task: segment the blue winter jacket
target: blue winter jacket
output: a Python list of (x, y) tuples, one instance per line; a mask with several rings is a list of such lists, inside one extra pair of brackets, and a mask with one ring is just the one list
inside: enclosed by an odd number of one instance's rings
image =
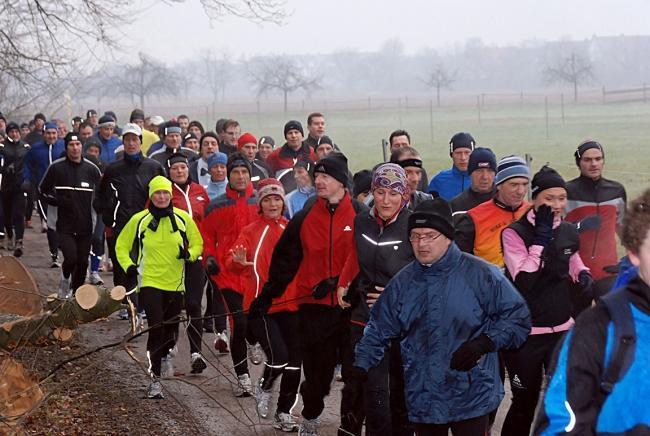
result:
[(448, 202), (464, 191), (471, 185), (471, 181), (467, 171), (462, 171), (453, 165), (450, 169), (440, 171), (431, 181), (428, 188), (428, 193), (436, 193)]
[(64, 141), (60, 139), (50, 146), (44, 140), (34, 143), (25, 156), (23, 175), (23, 181), (27, 181), (33, 186), (37, 186), (40, 182), (50, 164), (61, 157), (65, 151)]
[(488, 414), (498, 407), (505, 394), (499, 376), (497, 352), (485, 354), (469, 372), (450, 370), (451, 355), (465, 342), (485, 333), (495, 344), (497, 349), (518, 347), (525, 342), (531, 326), (530, 314), (524, 300), (498, 268), (474, 256), (461, 252), (453, 242), (443, 257), (429, 267), (414, 261), (405, 266), (389, 283), (373, 307), (363, 336), (356, 347), (355, 366), (368, 370), (380, 362), (392, 338), (400, 339), (407, 407), (411, 422), (440, 424), (454, 422)]
[(293, 218), (294, 215), (301, 210), (302, 210), (306, 202), (310, 197), (314, 196), (316, 191), (314, 186), (304, 187), (298, 188), (286, 195), (285, 201), (286, 209), (285, 216), (289, 219)]
[(116, 160), (117, 160), (115, 151), (122, 144), (122, 140), (118, 137), (114, 135), (107, 140), (103, 139), (98, 133), (95, 137), (101, 144), (101, 148), (100, 159), (102, 163), (108, 164)]

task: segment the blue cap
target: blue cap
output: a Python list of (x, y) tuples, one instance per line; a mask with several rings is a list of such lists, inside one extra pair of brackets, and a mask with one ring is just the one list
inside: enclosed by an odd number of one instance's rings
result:
[(44, 130), (52, 129), (56, 129), (55, 130), (59, 127), (53, 122), (46, 122), (44, 126)]
[(209, 156), (207, 161), (208, 165), (208, 169), (210, 169), (216, 165), (219, 164), (227, 165), (228, 158), (226, 154), (218, 151), (213, 153)]

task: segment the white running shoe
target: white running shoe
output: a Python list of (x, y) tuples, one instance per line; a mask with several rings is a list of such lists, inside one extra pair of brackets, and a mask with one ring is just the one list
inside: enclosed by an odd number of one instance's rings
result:
[(320, 422), (319, 418), (311, 419), (303, 419), (300, 424), (299, 429), (299, 436), (318, 436), (318, 429)]
[(280, 430), (284, 432), (294, 432), (298, 430), (298, 423), (292, 415), (288, 413), (276, 413), (275, 416), (273, 427)]
[(255, 394), (257, 404), (257, 408), (259, 415), (263, 418), (267, 418), (269, 411), (269, 404), (271, 399), (272, 393), (271, 389), (267, 391), (258, 386), (256, 390), (256, 396)]
[(70, 278), (66, 278), (62, 275), (60, 279), (58, 291), (58, 298), (60, 298), (64, 299), (69, 298), (71, 293), (70, 286)]
[(167, 356), (162, 358), (161, 361), (161, 378), (170, 378), (174, 376), (173, 357), (168, 354)]
[(237, 385), (233, 389), (235, 397), (249, 397), (253, 395), (253, 389), (251, 381), (249, 374), (244, 374), (239, 376), (238, 375), (238, 380)]
[(340, 382), (343, 380), (342, 373), (342, 366), (341, 364), (337, 364), (335, 368), (335, 380), (339, 382)]
[(251, 361), (254, 365), (258, 365), (262, 363), (263, 362), (265, 357), (264, 352), (260, 344), (258, 343), (257, 343), (253, 345), (248, 345), (248, 349), (249, 355)]
[(207, 364), (201, 354), (197, 352), (191, 354), (191, 373), (194, 374), (199, 374), (203, 372), (207, 367)]
[(95, 271), (96, 272), (91, 272), (89, 276), (89, 280), (90, 284), (95, 285), (103, 285), (103, 280), (100, 275), (99, 272)]
[(226, 329), (222, 332), (216, 334), (216, 338), (214, 343), (214, 347), (219, 354), (225, 354), (229, 353), (229, 348), (228, 346), (229, 340)]
[(164, 397), (161, 382), (157, 380), (159, 379), (154, 379), (149, 385), (148, 389), (147, 396), (150, 399), (163, 399)]

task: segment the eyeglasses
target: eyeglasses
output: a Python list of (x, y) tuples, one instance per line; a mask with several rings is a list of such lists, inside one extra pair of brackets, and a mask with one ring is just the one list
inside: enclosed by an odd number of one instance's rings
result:
[(432, 234), (434, 233), (429, 233), (420, 235), (412, 233), (409, 237), (409, 241), (412, 242), (421, 242), (428, 243), (433, 241), (442, 236), (442, 233), (438, 233), (437, 235)]

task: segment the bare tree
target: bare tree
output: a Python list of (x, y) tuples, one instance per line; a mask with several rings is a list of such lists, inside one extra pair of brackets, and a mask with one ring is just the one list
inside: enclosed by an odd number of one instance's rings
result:
[(201, 58), (202, 69), (201, 76), (204, 82), (211, 91), (213, 98), (213, 103), (217, 102), (220, 95), (223, 97), (225, 91), (225, 87), (230, 77), (230, 70), (231, 66), (228, 60), (228, 55), (226, 51), (223, 51), (219, 53), (215, 50), (211, 50), (204, 54)]
[(440, 93), (441, 89), (445, 89), (450, 90), (456, 79), (457, 71), (450, 74), (442, 63), (436, 63), (427, 74), (423, 80), (424, 83), (428, 88), (436, 90), (436, 96), (437, 106), (440, 107)]
[(547, 84), (560, 83), (566, 83), (573, 86), (574, 94), (574, 103), (578, 102), (578, 87), (583, 84), (591, 82), (594, 78), (593, 64), (588, 56), (579, 54), (572, 52), (569, 56), (561, 59), (554, 65), (546, 67), (543, 74)]
[(258, 97), (271, 92), (278, 92), (283, 95), (284, 109), (285, 114), (288, 110), (288, 95), (298, 90), (302, 90), (308, 93), (321, 88), (320, 81), (320, 77), (310, 74), (302, 64), (290, 58), (278, 56), (266, 58), (260, 58), (251, 62), (249, 66), (249, 72), (253, 82), (257, 87), (257, 93)]
[(139, 52), (139, 64), (124, 67), (119, 75), (110, 78), (116, 93), (131, 97), (137, 97), (139, 100), (139, 107), (144, 110), (145, 106), (145, 97), (158, 96), (177, 96), (182, 86), (180, 77), (179, 77), (162, 63)]

